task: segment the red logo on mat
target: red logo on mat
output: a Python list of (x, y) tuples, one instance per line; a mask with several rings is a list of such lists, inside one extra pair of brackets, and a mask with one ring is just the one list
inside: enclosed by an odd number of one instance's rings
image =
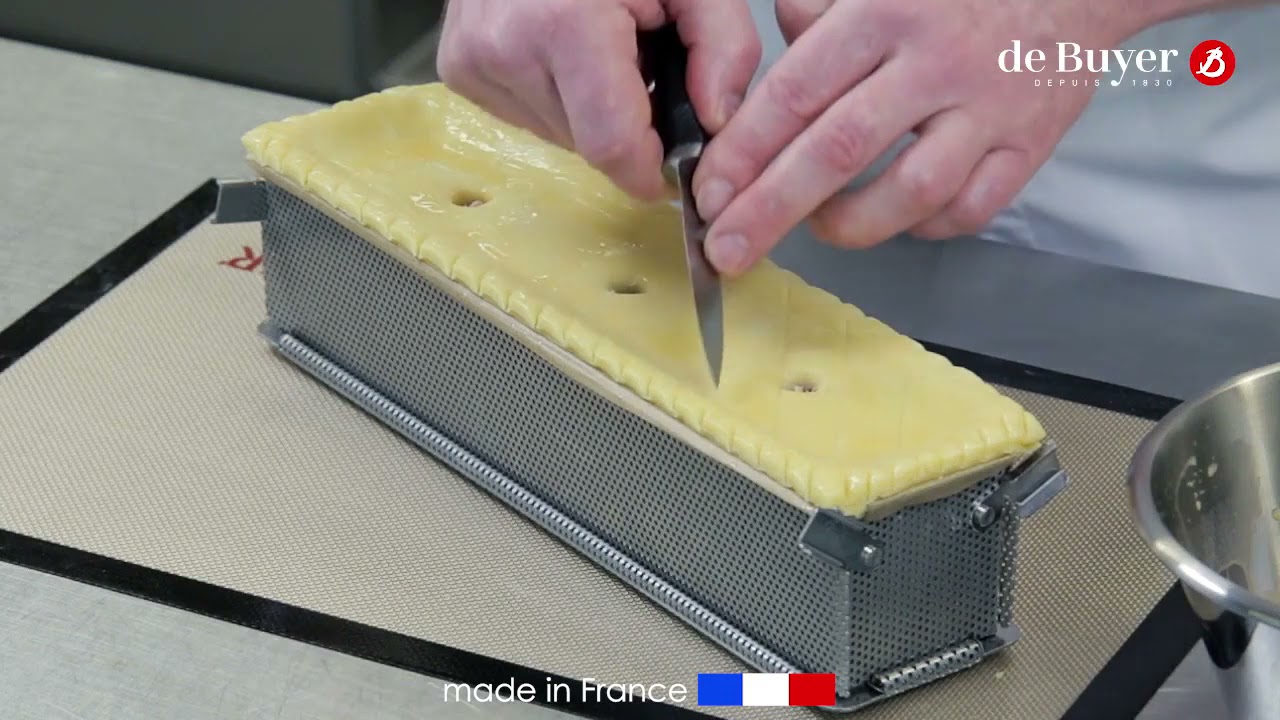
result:
[(1236, 66), (1236, 60), (1232, 49), (1223, 42), (1215, 40), (1206, 40), (1197, 45), (1190, 54), (1189, 67), (1194, 78), (1203, 84), (1211, 86), (1221, 85), (1228, 81), (1233, 74)]
[(263, 257), (251, 247), (245, 245), (242, 249), (243, 255), (229, 260), (221, 261), (217, 264), (248, 272), (253, 272), (257, 270), (262, 263)]

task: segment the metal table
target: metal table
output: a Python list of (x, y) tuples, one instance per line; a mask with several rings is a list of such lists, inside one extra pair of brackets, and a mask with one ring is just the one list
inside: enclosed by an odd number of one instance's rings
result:
[[(973, 241), (939, 244), (897, 243), (859, 255), (836, 253), (798, 235), (779, 250), (777, 259), (914, 337), (1176, 397), (1280, 356), (1280, 341), (1268, 330), (1280, 322), (1280, 302)], [(0, 40), (0, 62), (15, 80), (0, 105), (0, 140), (10, 151), (0, 185), (0, 326), (4, 327), (209, 176), (242, 174), (237, 135), (261, 121), (311, 109), (310, 103)], [(322, 707), (327, 717), (450, 717), (463, 708), (429, 705), (440, 693), (431, 679), (11, 566), (0, 568), (0, 705), (19, 709), (19, 717), (316, 716)], [(1219, 715), (1215, 689), (1199, 650), (1187, 659), (1143, 714), (1147, 718)], [(178, 686), (151, 682), (156, 664), (189, 668), (189, 680)], [(1220, 340), (1205, 348), (1205, 332)], [(1178, 328), (1160, 319), (1180, 317)]]

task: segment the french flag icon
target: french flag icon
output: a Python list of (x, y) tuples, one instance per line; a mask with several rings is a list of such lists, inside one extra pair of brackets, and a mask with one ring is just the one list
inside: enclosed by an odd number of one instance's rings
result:
[(709, 673), (698, 675), (697, 696), (697, 706), (793, 706), (816, 707), (834, 706), (836, 702), (835, 674), (826, 673), (743, 673), (737, 674)]

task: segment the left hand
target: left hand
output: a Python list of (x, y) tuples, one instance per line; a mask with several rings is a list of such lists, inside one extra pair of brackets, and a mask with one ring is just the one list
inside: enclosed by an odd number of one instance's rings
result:
[[(733, 276), (746, 271), (806, 217), (819, 238), (842, 247), (865, 248), (905, 231), (924, 238), (942, 238), (976, 232), (1015, 197), (1084, 109), (1093, 92), (1070, 84), (1095, 77), (1083, 72), (1067, 76), (1065, 87), (1036, 86), (1035, 79), (1056, 80), (1056, 42), (1068, 41), (1095, 48), (1112, 47), (1131, 30), (1104, 9), (1122, 3), (1100, 0), (778, 0), (778, 19), (790, 46), (705, 151), (693, 182), (699, 210), (711, 224), (706, 254), (720, 271)], [(1001, 73), (997, 56), (1019, 39), (1024, 52), (1035, 47), (1046, 51), (1043, 73)], [(913, 131), (918, 135), (879, 178), (857, 191), (845, 192), (845, 187), (895, 143)]]

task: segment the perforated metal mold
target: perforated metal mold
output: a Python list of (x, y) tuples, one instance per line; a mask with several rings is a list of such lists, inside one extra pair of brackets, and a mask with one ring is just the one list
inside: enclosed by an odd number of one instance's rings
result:
[(261, 203), (268, 335), (282, 354), (393, 428), (761, 672), (835, 672), (841, 710), (853, 710), (973, 664), (1017, 638), (1011, 615), (1019, 513), (1006, 508), (987, 523), (974, 522), (975, 510), (1008, 480), (993, 476), (953, 496), (910, 507), (876, 522), (847, 521), (853, 537), (869, 538), (878, 551), (874, 567), (840, 566), (806, 550), (800, 539), (816, 511), (790, 503), (661, 429), (587, 389), (393, 256), (281, 187), (263, 183), (265, 203), (236, 187), (238, 198)]

